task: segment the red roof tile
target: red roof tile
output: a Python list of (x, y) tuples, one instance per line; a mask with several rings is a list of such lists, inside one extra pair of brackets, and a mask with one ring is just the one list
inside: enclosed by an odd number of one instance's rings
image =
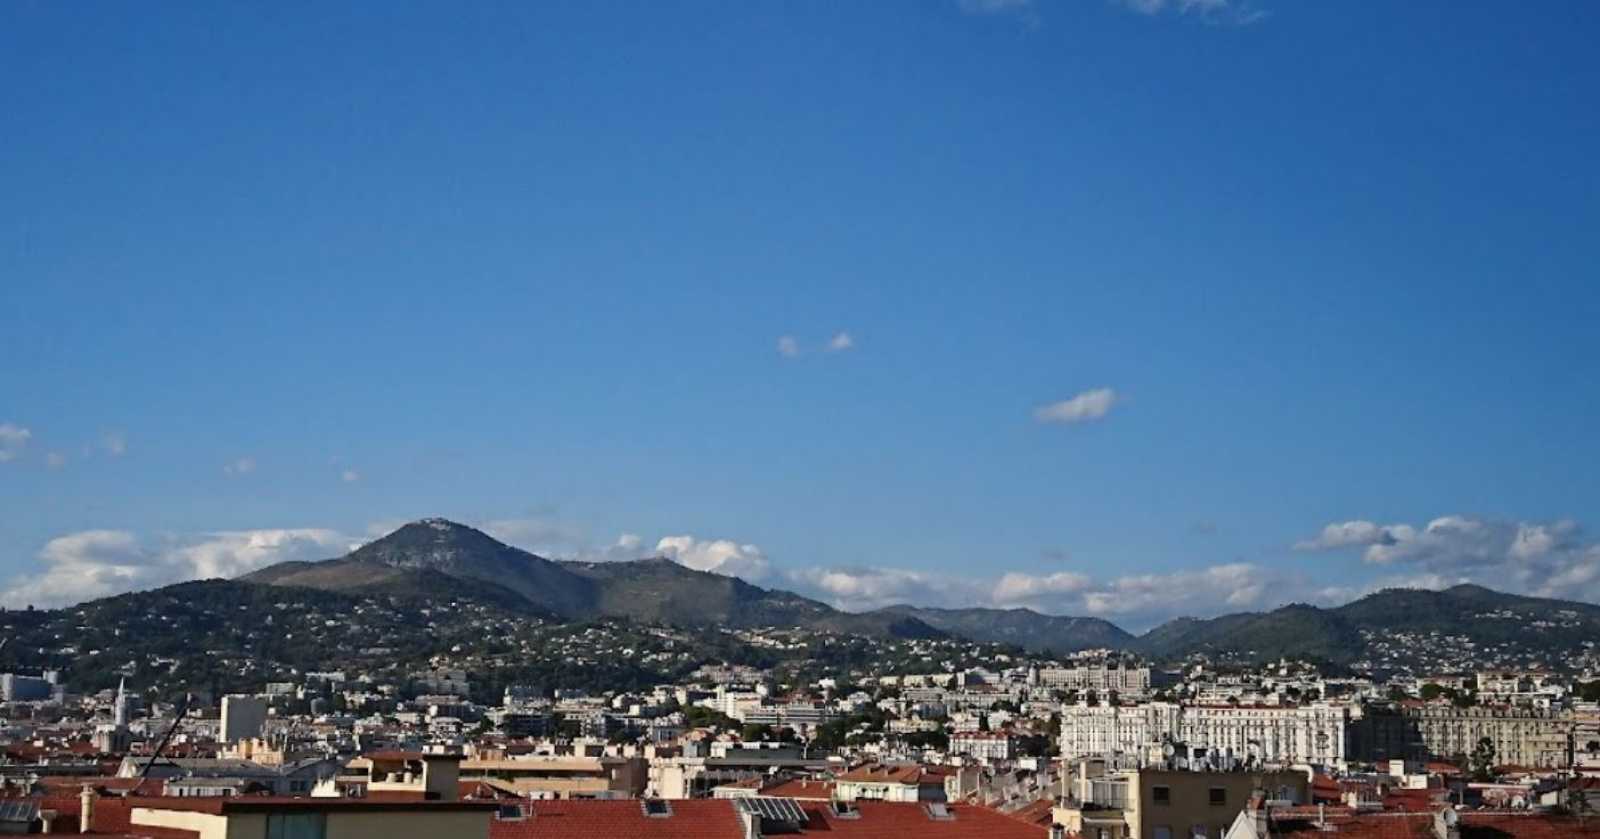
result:
[(666, 817), (646, 816), (641, 800), (564, 800), (527, 802), (524, 806), (532, 809), (529, 817), (519, 821), (492, 819), (490, 826), (490, 839), (608, 839), (613, 836), (628, 839), (742, 839), (743, 831), (732, 802), (727, 800), (670, 800), (671, 815)]
[(862, 801), (855, 804), (857, 818), (838, 818), (828, 805), (803, 804), (810, 820), (801, 833), (826, 833), (829, 839), (978, 839), (1035, 839), (1047, 835), (1048, 826), (1019, 820), (980, 806), (957, 804), (945, 805), (952, 819), (931, 819), (925, 803)]

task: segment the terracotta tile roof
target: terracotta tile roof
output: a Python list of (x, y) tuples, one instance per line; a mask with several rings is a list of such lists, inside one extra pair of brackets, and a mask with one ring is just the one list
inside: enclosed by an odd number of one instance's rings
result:
[(423, 752), (417, 751), (387, 750), (382, 750), (365, 753), (359, 756), (370, 761), (392, 762), (409, 761), (420, 761), (427, 757)]
[(832, 782), (808, 779), (790, 779), (759, 789), (762, 796), (790, 798), (798, 800), (817, 800), (824, 801), (831, 800), (836, 785)]
[(1022, 808), (1004, 813), (1008, 817), (1037, 827), (1047, 831), (1053, 822), (1053, 811), (1056, 803), (1054, 799), (1045, 798), (1030, 803)]
[(841, 782), (875, 782), (906, 785), (933, 783), (942, 783), (944, 773), (934, 771), (916, 764), (892, 765), (868, 764), (850, 770), (839, 776), (837, 780)]
[[(1314, 814), (1273, 815), (1274, 836), (1295, 837), (1337, 837), (1341, 839), (1434, 839), (1434, 813), (1355, 813), (1345, 810), (1327, 813), (1320, 827)], [(1573, 820), (1544, 814), (1462, 812), (1460, 816), (1460, 839), (1571, 839), (1575, 837), (1600, 837), (1600, 822), (1593, 820), (1582, 826)]]
[(626, 799), (622, 800), (563, 800), (526, 802), (532, 816), (516, 821), (493, 818), (490, 824), (490, 839), (658, 839), (743, 839), (743, 829), (731, 801), (711, 799), (669, 801), (671, 816), (653, 817), (645, 815), (642, 800)]
[(800, 834), (825, 834), (831, 839), (987, 839), (1038, 839), (1048, 834), (1048, 826), (1023, 821), (980, 806), (957, 804), (944, 805), (952, 817), (944, 820), (931, 818), (925, 804), (906, 802), (861, 801), (854, 805), (859, 815), (855, 818), (838, 818), (830, 806), (818, 804), (802, 804), (809, 820)]

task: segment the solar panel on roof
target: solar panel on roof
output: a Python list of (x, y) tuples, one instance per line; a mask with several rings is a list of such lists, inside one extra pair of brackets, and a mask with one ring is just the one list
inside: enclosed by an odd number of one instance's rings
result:
[(0, 822), (15, 823), (30, 823), (37, 817), (39, 810), (38, 802), (24, 799), (7, 799), (0, 803)]
[(808, 820), (803, 811), (793, 799), (776, 797), (756, 796), (735, 799), (737, 805), (742, 811), (760, 816), (764, 821), (781, 822), (797, 825), (804, 824)]

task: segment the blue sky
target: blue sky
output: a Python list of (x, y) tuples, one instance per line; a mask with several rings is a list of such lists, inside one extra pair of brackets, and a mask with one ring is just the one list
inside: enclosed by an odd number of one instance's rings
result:
[(1382, 584), (1444, 585), (1459, 580), (1600, 601), (1597, 525), (1600, 149), (1600, 16), (1592, 4), (1310, 3), (1285, 0), (924, 0), (880, 3), (214, 4), (194, 8), (18, 3), (0, 13), (0, 114), (0, 575), (9, 605), (54, 603), (286, 558), (326, 557), (401, 520), (445, 514), (557, 556), (657, 553), (860, 608), (895, 601), (1021, 605), (1147, 625), (1165, 617), (1343, 598)]

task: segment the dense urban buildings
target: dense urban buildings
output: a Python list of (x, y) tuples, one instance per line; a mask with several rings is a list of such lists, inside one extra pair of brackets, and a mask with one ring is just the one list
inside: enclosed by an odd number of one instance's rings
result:
[[(189, 707), (128, 688), (81, 692), (57, 680), (11, 673), (14, 698), (4, 703), (5, 762), (0, 767), (19, 827), (143, 836), (264, 836), (315, 823), (323, 836), (373, 830), (399, 838), (426, 829), (498, 838), (579, 835), (560, 831), (633, 819), (630, 836), (698, 835), (967, 836), (1260, 839), (1293, 833), (1315, 813), (1324, 833), (1426, 825), (1433, 816), (1463, 824), (1582, 832), (1570, 814), (1600, 796), (1600, 681), (1586, 674), (1477, 672), (1428, 676), (1325, 675), (1314, 664), (1286, 661), (1249, 669), (1190, 661), (1165, 667), (1093, 650), (1059, 661), (989, 652), (996, 666), (844, 673), (794, 684), (763, 668), (729, 664), (702, 665), (687, 680), (631, 690), (503, 685), (488, 704), (475, 700), (472, 670), (444, 665), (394, 681), (363, 672), (317, 671)], [(960, 641), (909, 642), (947, 655)]]

